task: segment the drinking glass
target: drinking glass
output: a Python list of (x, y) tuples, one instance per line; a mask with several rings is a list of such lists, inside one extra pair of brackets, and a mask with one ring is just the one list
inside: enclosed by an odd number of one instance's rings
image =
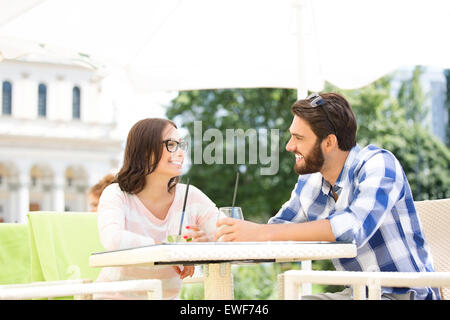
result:
[[(237, 219), (244, 220), (242, 209), (239, 207), (221, 207), (220, 209), (219, 207), (218, 219), (216, 220), (219, 220), (223, 218), (228, 217)], [(223, 225), (218, 228), (218, 230), (219, 230), (227, 225)], [(222, 241), (223, 236), (219, 238), (218, 241)]]
[(185, 234), (187, 231), (186, 226), (192, 224), (191, 213), (191, 208), (187, 207), (185, 211), (183, 222), (181, 228), (181, 235), (178, 234), (180, 226), (181, 218), (181, 212), (179, 215), (175, 215), (172, 219), (167, 222), (166, 227), (166, 242), (188, 242), (192, 239), (184, 239)]
[(241, 207), (223, 207), (219, 208), (219, 215), (222, 215), (226, 217), (229, 217), (237, 219), (244, 220), (244, 219)]

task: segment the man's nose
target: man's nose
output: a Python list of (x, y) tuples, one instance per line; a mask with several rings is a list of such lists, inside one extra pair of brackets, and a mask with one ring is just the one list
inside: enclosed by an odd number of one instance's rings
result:
[(292, 143), (292, 137), (291, 137), (286, 145), (286, 147), (285, 147), (288, 152), (293, 152), (295, 149), (295, 145), (296, 144)]

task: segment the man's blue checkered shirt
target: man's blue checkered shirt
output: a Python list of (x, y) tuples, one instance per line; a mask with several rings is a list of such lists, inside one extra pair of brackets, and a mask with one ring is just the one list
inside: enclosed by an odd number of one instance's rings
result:
[[(414, 205), (409, 183), (399, 162), (392, 153), (372, 145), (362, 149), (357, 145), (350, 151), (343, 168), (333, 188), (338, 197), (336, 202), (331, 192), (331, 186), (320, 173), (300, 175), (290, 199), (286, 202), (275, 216), (270, 219), (268, 223), (295, 223), (325, 219), (329, 219), (335, 239), (339, 241), (354, 242), (357, 246), (357, 254), (355, 258), (336, 259), (332, 260), (336, 270), (359, 271), (369, 271), (430, 272), (434, 271), (431, 255)], [(412, 291), (415, 299), (440, 299), (439, 291), (434, 288), (392, 288), (382, 287), (383, 293), (393, 293), (400, 294)]]

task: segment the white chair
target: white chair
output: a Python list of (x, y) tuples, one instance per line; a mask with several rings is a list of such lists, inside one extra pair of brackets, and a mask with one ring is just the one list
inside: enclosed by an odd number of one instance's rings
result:
[[(161, 280), (157, 279), (107, 282), (93, 282), (97, 275), (98, 271), (89, 272), (88, 261), (91, 252), (104, 250), (99, 241), (97, 230), (97, 217), (95, 213), (53, 212), (33, 212), (28, 215), (29, 224), (25, 226), (19, 225), (5, 236), (10, 237), (12, 233), (27, 234), (33, 245), (27, 245), (29, 250), (26, 254), (31, 256), (32, 265), (27, 268), (35, 270), (36, 276), (24, 275), (30, 282), (18, 284), (10, 284), (0, 285), (0, 299), (22, 299), (68, 297), (74, 296), (74, 299), (92, 299), (95, 293), (138, 291), (147, 291), (149, 299), (162, 299), (162, 293)], [(183, 284), (202, 282), (203, 278), (201, 274), (195, 273), (194, 277), (184, 278)], [(14, 266), (25, 264), (15, 251), (10, 257), (10, 263), (15, 262)], [(40, 239), (40, 247), (37, 246), (35, 237), (43, 233), (47, 233), (57, 230), (60, 232), (53, 232), (51, 237)], [(61, 278), (57, 281), (45, 281), (43, 266), (51, 268), (45, 273), (52, 273), (50, 278)], [(65, 251), (56, 251), (54, 242), (62, 243)], [(83, 242), (80, 243), (76, 230), (83, 229)], [(75, 270), (77, 274), (68, 274), (70, 270)], [(53, 255), (45, 254), (45, 250), (50, 251)], [(46, 264), (40, 259), (47, 257)], [(66, 278), (70, 276), (76, 276), (76, 278)], [(46, 222), (38, 224), (39, 220)], [(44, 250), (42, 253), (37, 248)], [(56, 266), (63, 270), (57, 270)]]
[[(157, 279), (143, 280), (136, 280), (105, 282), (93, 282), (89, 279), (77, 279), (75, 280), (47, 281), (27, 283), (23, 284), (0, 285), (0, 300), (17, 300), (39, 298), (49, 298), (74, 296), (74, 300), (93, 300), (93, 294), (99, 293), (135, 291), (148, 291), (148, 300), (158, 300), (162, 299), (162, 287), (161, 280)], [(197, 283), (203, 283), (204, 277), (199, 273), (182, 280), (183, 285), (187, 285)]]
[[(157, 279), (107, 282), (93, 282), (99, 272), (88, 267), (89, 256), (91, 252), (100, 251), (104, 248), (100, 243), (97, 228), (97, 217), (95, 213), (85, 212), (81, 213), (69, 212), (33, 212), (28, 215), (29, 223), (25, 227), (19, 226), (13, 230), (27, 235), (28, 253), (24, 249), (20, 251), (21, 255), (12, 252), (8, 257), (13, 267), (29, 261), (28, 269), (32, 269), (31, 274), (24, 274), (23, 279), (29, 278), (26, 283), (0, 285), (0, 299), (28, 299), (39, 298), (72, 297), (76, 299), (92, 299), (95, 293), (138, 291), (147, 291), (149, 299), (162, 299), (162, 289), (161, 280)], [(29, 260), (23, 258), (25, 254), (29, 255)], [(5, 237), (10, 237), (12, 233), (7, 233)], [(83, 234), (82, 239), (78, 234)]]
[(443, 300), (450, 300), (450, 206), (450, 199), (440, 199), (414, 202), (417, 210), (424, 232), (427, 241), (429, 245), (434, 262), (435, 272), (431, 273), (425, 272), (421, 273), (413, 272), (359, 272), (337, 271), (303, 271), (291, 270), (279, 275), (278, 284), (279, 286), (278, 291), (279, 299), (300, 299), (299, 288), (302, 283), (312, 283), (336, 285), (353, 285), (353, 291), (354, 299), (366, 299), (366, 287), (368, 287), (368, 298), (376, 300), (381, 299), (381, 286), (398, 287), (422, 287), (427, 286), (440, 288), (441, 296)]
[(105, 282), (93, 282), (89, 280), (78, 279), (80, 280), (68, 280), (58, 281), (36, 282), (27, 284), (9, 285), (0, 286), (0, 300), (17, 300), (39, 298), (48, 298), (74, 296), (74, 300), (92, 300), (93, 294), (111, 292), (142, 291), (147, 291), (149, 299), (157, 300), (162, 299), (162, 291), (161, 280), (157, 279), (145, 280), (136, 280)]

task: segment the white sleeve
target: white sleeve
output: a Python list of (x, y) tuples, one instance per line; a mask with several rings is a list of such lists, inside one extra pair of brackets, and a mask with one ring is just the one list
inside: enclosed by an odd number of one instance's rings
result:
[(108, 250), (115, 250), (142, 246), (155, 244), (154, 239), (129, 231), (125, 229), (125, 215), (128, 209), (123, 192), (119, 189), (117, 185), (109, 185), (103, 192), (99, 200), (98, 215), (98, 227), (101, 243)]

